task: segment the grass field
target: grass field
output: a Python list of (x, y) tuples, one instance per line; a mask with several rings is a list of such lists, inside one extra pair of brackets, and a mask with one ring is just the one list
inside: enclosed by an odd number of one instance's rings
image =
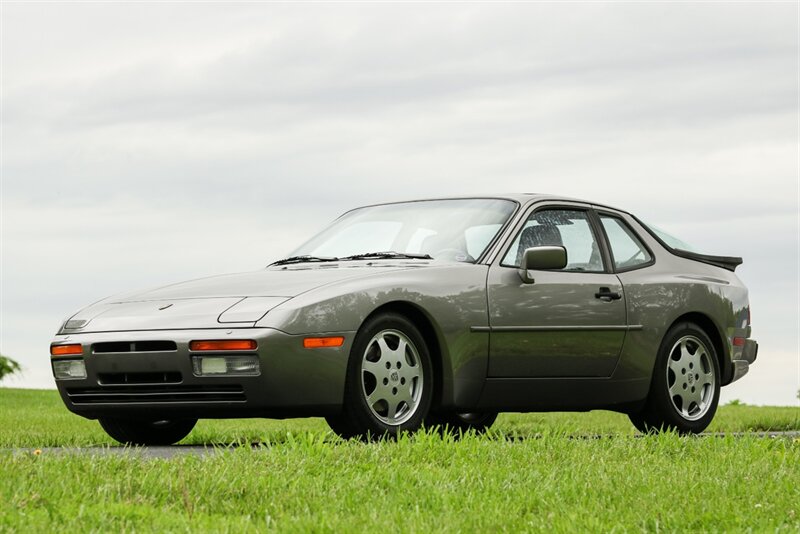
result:
[[(113, 445), (96, 424), (68, 413), (55, 392), (0, 389), (0, 531), (240, 531), (280, 530), (297, 531), (590, 531), (800, 531), (800, 440), (791, 438), (723, 437), (637, 436), (625, 417), (613, 413), (502, 415), (490, 436), (454, 439), (431, 432), (380, 444), (345, 443), (332, 435), (321, 420), (270, 421), (264, 420), (201, 421), (184, 443), (204, 444), (257, 443), (261, 446), (227, 448), (209, 457), (182, 456), (166, 460), (129, 455), (104, 457), (12, 451), (11, 447)], [(800, 409), (723, 406), (710, 430), (732, 432), (800, 429)]]

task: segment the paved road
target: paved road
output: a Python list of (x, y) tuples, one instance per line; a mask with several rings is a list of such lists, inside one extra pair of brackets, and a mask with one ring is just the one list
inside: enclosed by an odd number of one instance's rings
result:
[[(0, 449), (4, 451), (10, 451), (15, 454), (68, 455), (121, 456), (135, 456), (147, 458), (154, 458), (167, 459), (178, 456), (190, 455), (199, 456), (211, 456), (227, 450), (233, 450), (243, 446), (248, 446), (256, 449), (261, 447), (261, 444), (243, 445), (210, 445), (183, 445), (139, 447), (107, 446), (70, 447), (47, 447), (39, 449), (29, 448)], [(786, 431), (782, 432), (757, 432), (751, 433), (745, 432), (729, 433), (704, 433), (699, 437), (710, 438), (715, 438), (728, 436), (741, 437), (755, 436), (760, 438), (779, 439), (800, 439), (800, 431)], [(574, 437), (574, 439), (605, 439), (615, 437), (610, 435), (602, 436), (583, 435)]]
[[(222, 451), (238, 448), (238, 446), (190, 445), (175, 445), (170, 446), (129, 447), (117, 446), (60, 447), (47, 447), (39, 449), (29, 448), (7, 449), (12, 451), (16, 454), (39, 454), (43, 456), (83, 455), (96, 456), (135, 456), (147, 458), (156, 458), (167, 459), (178, 456), (192, 455), (197, 456), (209, 456), (217, 454)], [(252, 446), (256, 448), (257, 444)]]

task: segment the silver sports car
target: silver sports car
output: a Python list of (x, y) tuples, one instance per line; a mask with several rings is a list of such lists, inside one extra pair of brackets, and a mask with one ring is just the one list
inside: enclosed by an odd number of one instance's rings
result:
[(742, 377), (756, 358), (758, 346), (751, 335), (748, 291), (733, 272), (742, 259), (706, 255), (622, 210), (583, 201), (544, 195), (523, 194), (480, 198), (452, 198), (373, 205), (349, 211), (289, 256), (260, 271), (212, 277), (111, 297), (81, 310), (63, 322), (50, 348), (52, 368), (63, 401), (73, 413), (97, 420), (120, 443), (169, 445), (187, 436), (199, 418), (324, 416), (334, 431), (344, 437), (384, 437), (430, 425), (483, 432), (500, 412), (613, 410), (626, 413), (639, 431), (670, 429), (685, 433), (702, 432), (714, 417), (721, 387)]

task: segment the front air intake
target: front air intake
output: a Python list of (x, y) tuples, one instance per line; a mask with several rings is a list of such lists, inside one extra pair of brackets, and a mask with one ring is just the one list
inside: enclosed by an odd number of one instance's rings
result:
[(160, 384), (178, 384), (182, 382), (182, 376), (180, 372), (174, 371), (170, 372), (132, 372), (110, 373), (98, 373), (98, 382), (102, 385), (124, 385), (128, 384), (133, 385)]
[(143, 352), (172, 352), (177, 350), (177, 344), (172, 341), (137, 341), (133, 342), (106, 342), (96, 343), (92, 345), (92, 349), (93, 353), (120, 353)]

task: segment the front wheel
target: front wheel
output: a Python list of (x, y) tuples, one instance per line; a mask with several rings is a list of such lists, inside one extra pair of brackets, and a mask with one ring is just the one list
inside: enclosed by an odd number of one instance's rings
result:
[(378, 439), (385, 436), (395, 436), (402, 431), (414, 431), (420, 427), (431, 405), (434, 381), (430, 354), (422, 335), (413, 323), (403, 316), (386, 312), (368, 320), (357, 333), (349, 358), (342, 414), (326, 418), (332, 429), (343, 438)]
[(147, 420), (110, 418), (102, 418), (98, 421), (107, 434), (120, 443), (131, 445), (171, 445), (185, 438), (196, 425), (197, 419), (154, 420)]
[(692, 323), (680, 323), (668, 331), (663, 340), (657, 357), (649, 396), (644, 410), (640, 413), (630, 415), (631, 422), (641, 431), (646, 432), (670, 429), (683, 434), (699, 433), (707, 428), (714, 416), (719, 402), (720, 386), (720, 368), (715, 348), (706, 333), (698, 326)]

